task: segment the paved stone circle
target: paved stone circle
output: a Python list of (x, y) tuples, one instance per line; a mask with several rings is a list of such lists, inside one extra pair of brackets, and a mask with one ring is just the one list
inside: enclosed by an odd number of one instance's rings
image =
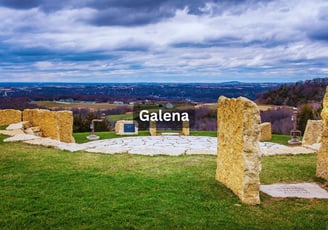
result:
[[(154, 156), (155, 155), (169, 155), (173, 156), (198, 154), (209, 155), (217, 155), (217, 137), (195, 136), (140, 136), (116, 138), (93, 141), (81, 144), (73, 143), (65, 143), (47, 138), (42, 138), (35, 136), (34, 139), (32, 135), (20, 134), (5, 139), (4, 141), (7, 142), (22, 141), (29, 144), (54, 147), (59, 149), (73, 152), (78, 151), (85, 151), (95, 153), (102, 153), (107, 154), (122, 153), (146, 155)], [(285, 154), (303, 154), (314, 153), (319, 146), (297, 147), (291, 147), (269, 142), (260, 142), (260, 146), (261, 154), (265, 156)]]

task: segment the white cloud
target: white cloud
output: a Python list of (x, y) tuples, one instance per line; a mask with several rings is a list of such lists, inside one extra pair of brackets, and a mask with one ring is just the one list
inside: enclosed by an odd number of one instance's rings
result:
[[(0, 35), (4, 51), (17, 50), (10, 59), (3, 61), (14, 65), (19, 65), (27, 71), (34, 71), (31, 75), (38, 76), (46, 81), (48, 76), (52, 82), (54, 76), (60, 77), (71, 76), (75, 77), (79, 76), (91, 81), (94, 79), (105, 80), (110, 76), (137, 76), (136, 81), (142, 75), (148, 76), (156, 75), (162, 79), (162, 75), (185, 76), (195, 80), (200, 74), (216, 81), (218, 77), (235, 75), (240, 77), (258, 75), (262, 77), (292, 76), (302, 78), (307, 78), (309, 73), (327, 74), (327, 66), (312, 66), (318, 60), (328, 60), (328, 46), (327, 41), (312, 40), (306, 30), (312, 22), (318, 22), (318, 16), (322, 21), (325, 15), (322, 10), (328, 7), (328, 1), (300, 1), (293, 0), (289, 1), (275, 1), (257, 4), (252, 7), (241, 5), (216, 13), (219, 6), (213, 3), (205, 5), (201, 10), (203, 14), (197, 15), (188, 13), (188, 8), (177, 10), (175, 16), (153, 24), (126, 27), (120, 26), (97, 26), (86, 23), (99, 11), (90, 8), (66, 9), (55, 11), (45, 12), (37, 8), (26, 10), (16, 10), (5, 8), (0, 8)], [(23, 51), (28, 48), (43, 48), (50, 51), (48, 58), (46, 54), (39, 60), (25, 60), (28, 64), (24, 64), (25, 55), (20, 56), (19, 50)], [(8, 68), (0, 71), (1, 76), (8, 77), (21, 75), (13, 68)], [(108, 55), (108, 59), (92, 59), (91, 53), (88, 61), (88, 52), (101, 52), (103, 56)], [(80, 53), (86, 57), (83, 62), (78, 60)], [(15, 59), (22, 59), (22, 63), (16, 63)], [(256, 71), (246, 70), (255, 67)]]

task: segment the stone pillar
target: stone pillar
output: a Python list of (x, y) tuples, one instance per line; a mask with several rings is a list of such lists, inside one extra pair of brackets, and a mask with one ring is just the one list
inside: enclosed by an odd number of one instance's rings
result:
[(187, 136), (191, 135), (190, 134), (189, 121), (182, 121), (182, 135)]
[(272, 132), (271, 123), (269, 122), (265, 122), (260, 124), (260, 141), (270, 141), (272, 138)]
[(156, 136), (157, 135), (156, 122), (157, 121), (150, 121), (149, 127), (149, 131), (151, 136)]
[(229, 99), (223, 96), (221, 96), (218, 101), (218, 150), (217, 161), (216, 180), (222, 183), (232, 190), (241, 200), (244, 203), (254, 205), (260, 203), (259, 192), (260, 179), (259, 176), (261, 168), (261, 164), (259, 152), (260, 124), (260, 113), (257, 105), (253, 102), (243, 97)]
[(328, 181), (328, 88), (327, 86), (325, 96), (323, 102), (323, 109), (321, 113), (322, 121), (322, 129), (321, 142), (321, 146), (317, 153), (317, 161), (316, 176), (319, 177), (323, 178)]
[(305, 131), (303, 137), (302, 141), (302, 145), (312, 145), (316, 143), (320, 143), (321, 139), (322, 127), (322, 121), (320, 120), (308, 120), (307, 123)]
[(58, 111), (57, 113), (56, 111), (57, 120), (59, 131), (59, 135), (60, 141), (68, 143), (75, 143), (75, 140), (72, 134), (73, 134), (73, 115), (72, 111)]
[(18, 123), (22, 121), (22, 112), (20, 110), (8, 109), (3, 109), (5, 110), (0, 110), (0, 126), (10, 125), (11, 124)]

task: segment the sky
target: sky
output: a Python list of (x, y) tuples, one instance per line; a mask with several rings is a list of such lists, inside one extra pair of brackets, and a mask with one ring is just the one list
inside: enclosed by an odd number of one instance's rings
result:
[(64, 1), (44, 0), (0, 0), (0, 82), (219, 82), (232, 81), (255, 82), (291, 82), (328, 76), (328, 0), (279, 0), (275, 1), (265, 0), (68, 0)]

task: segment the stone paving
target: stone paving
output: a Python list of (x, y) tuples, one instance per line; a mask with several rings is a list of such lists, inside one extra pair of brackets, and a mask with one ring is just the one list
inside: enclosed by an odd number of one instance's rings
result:
[[(26, 134), (18, 134), (3, 140), (6, 142), (22, 141), (29, 144), (54, 147), (59, 149), (73, 152), (78, 151), (85, 151), (95, 153), (102, 153), (107, 154), (122, 153), (146, 155), (152, 156), (157, 155), (169, 155), (173, 156), (198, 154), (211, 155), (217, 155), (217, 137), (193, 136), (144, 136), (126, 137), (100, 140), (87, 142), (82, 144), (70, 143), (65, 143), (48, 138), (43, 138)], [(260, 146), (261, 154), (265, 156), (285, 154), (307, 154), (316, 152), (319, 146), (313, 146), (301, 147), (303, 146), (291, 147), (269, 142), (260, 142)]]

